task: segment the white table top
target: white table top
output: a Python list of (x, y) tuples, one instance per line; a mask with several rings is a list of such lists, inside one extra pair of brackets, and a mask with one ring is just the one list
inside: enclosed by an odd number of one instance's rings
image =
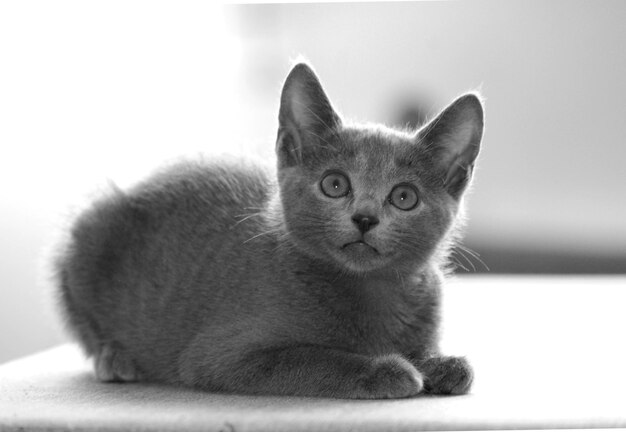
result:
[(475, 368), (475, 383), (471, 395), (451, 397), (420, 397), (404, 400), (356, 401), (304, 398), (258, 397), (211, 394), (193, 390), (141, 384), (104, 384), (96, 381), (91, 368), (75, 345), (66, 345), (0, 366), (0, 429), (37, 428), (236, 431), (267, 430), (437, 430), (626, 427), (626, 277), (530, 277), (471, 276), (457, 279), (446, 288), (444, 303), (444, 353), (466, 355)]

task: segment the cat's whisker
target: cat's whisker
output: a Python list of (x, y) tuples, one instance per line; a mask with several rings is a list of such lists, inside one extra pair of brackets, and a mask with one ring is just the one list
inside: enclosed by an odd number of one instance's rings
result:
[(263, 212), (257, 212), (259, 213), (255, 213), (244, 215), (235, 215), (235, 217), (246, 216), (239, 220), (237, 222), (230, 227), (230, 229), (232, 229), (239, 225), (241, 223), (255, 216), (258, 216), (263, 214)]
[(258, 211), (260, 212), (246, 213), (238, 214), (233, 216), (234, 218), (243, 217), (249, 216), (252, 215), (262, 214), (264, 212)]
[(276, 233), (280, 231), (279, 229), (275, 229), (271, 230), (267, 230), (269, 231), (262, 232), (242, 242), (244, 244), (249, 242), (257, 238), (262, 236)]
[(450, 259), (455, 266), (459, 267), (464, 270), (468, 272), (469, 272), (469, 269), (464, 266), (454, 255), (450, 255)]
[(397, 276), (398, 280), (400, 283), (403, 290), (407, 289), (405, 288), (404, 279), (401, 275), (398, 269), (394, 269)]
[(465, 251), (466, 252), (475, 259), (484, 267), (486, 271), (490, 271), (490, 269), (482, 259), (479, 254), (466, 246), (461, 244), (457, 244), (457, 247)]
[[(476, 268), (472, 265), (471, 261), (468, 260), (466, 256), (461, 253), (460, 251), (455, 249), (451, 252), (457, 261), (457, 262), (460, 266), (462, 261), (463, 262), (470, 265), (469, 266), (476, 272)], [(468, 266), (464, 265), (463, 266), (464, 269), (469, 272), (470, 270)]]
[(281, 241), (278, 241), (276, 247), (270, 250), (270, 253), (273, 254), (279, 250), (283, 249), (284, 250), (290, 250), (295, 251), (296, 249), (295, 245), (290, 241), (290, 237), (288, 232), (284, 231), (278, 234), (279, 236), (279, 240)]
[(473, 271), (476, 272), (476, 269), (473, 263), (465, 254), (462, 250), (463, 249), (458, 248), (453, 251), (458, 254), (460, 256), (471, 266)]

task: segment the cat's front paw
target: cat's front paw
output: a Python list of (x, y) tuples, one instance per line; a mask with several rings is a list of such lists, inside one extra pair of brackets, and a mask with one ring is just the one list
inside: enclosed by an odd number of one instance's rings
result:
[(398, 355), (388, 355), (376, 358), (368, 369), (365, 375), (359, 381), (359, 387), (360, 391), (357, 397), (364, 398), (378, 399), (391, 398), (403, 398), (417, 395), (423, 389), (423, 379), (421, 373), (408, 361)]
[(436, 394), (448, 394), (459, 395), (468, 393), (470, 389), (473, 379), (473, 371), (467, 360), (463, 357), (433, 357), (422, 363), (420, 367), (425, 376), (424, 385), (424, 389), (427, 393)]

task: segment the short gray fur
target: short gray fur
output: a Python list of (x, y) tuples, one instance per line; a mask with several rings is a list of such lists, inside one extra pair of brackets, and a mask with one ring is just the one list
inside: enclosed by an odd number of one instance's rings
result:
[[(55, 264), (61, 305), (70, 328), (89, 356), (93, 357), (97, 376), (104, 381), (154, 381), (224, 392), (350, 398), (400, 398), (426, 392), (443, 394), (468, 392), (472, 381), (472, 371), (466, 359), (441, 356), (437, 347), (441, 287), (446, 274), (450, 249), (458, 238), (462, 221), (462, 198), (471, 178), (483, 131), (482, 103), (476, 94), (462, 95), (419, 131), (400, 131), (381, 126), (346, 125), (332, 106), (312, 68), (302, 62), (293, 68), (283, 86), (279, 119), (276, 172), (239, 160), (198, 160), (182, 162), (162, 170), (127, 191), (115, 190), (96, 202), (76, 219), (68, 239), (60, 248)], [(390, 191), (400, 183), (416, 190), (420, 201), (413, 210), (401, 210), (390, 203)], [(338, 172), (350, 181), (349, 193), (335, 199), (325, 194), (319, 183), (328, 172)], [(366, 224), (356, 222), (355, 215), (367, 216)]]

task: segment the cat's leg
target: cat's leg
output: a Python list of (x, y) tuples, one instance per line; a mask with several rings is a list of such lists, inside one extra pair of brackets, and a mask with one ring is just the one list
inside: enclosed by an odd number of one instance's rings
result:
[(249, 352), (235, 361), (214, 356), (196, 357), (193, 365), (188, 363), (183, 365), (181, 372), (184, 381), (188, 384), (215, 391), (255, 394), (292, 395), (360, 399), (403, 398), (413, 396), (419, 393), (423, 386), (422, 375), (412, 364), (400, 355), (370, 356), (362, 355), (319, 346), (302, 346), (298, 347), (267, 349)]
[(450, 394), (459, 395), (468, 393), (473, 381), (473, 372), (471, 366), (464, 357), (440, 356), (429, 358), (419, 363), (419, 367), (424, 375), (424, 388), (425, 392), (433, 394)]
[(95, 355), (94, 360), (96, 376), (100, 381), (107, 382), (130, 382), (140, 380), (140, 375), (134, 362), (119, 344), (113, 343), (107, 343), (102, 346), (98, 354)]

